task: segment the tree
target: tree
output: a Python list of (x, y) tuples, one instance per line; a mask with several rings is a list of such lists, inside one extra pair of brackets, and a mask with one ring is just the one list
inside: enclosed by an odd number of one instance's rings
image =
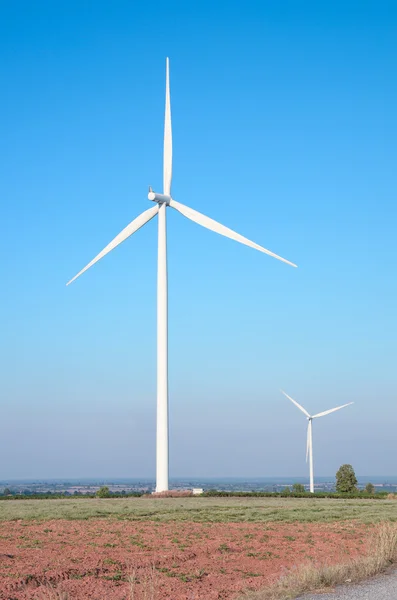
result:
[(12, 493), (10, 489), (9, 488), (5, 488), (3, 492), (3, 495), (6, 496), (11, 495)]
[(365, 488), (365, 493), (371, 495), (375, 494), (375, 488), (373, 484), (368, 482)]
[(336, 474), (336, 491), (339, 493), (353, 493), (357, 491), (357, 486), (356, 488), (358, 482), (353, 468), (350, 464), (343, 464), (339, 469)]
[(298, 494), (305, 493), (305, 488), (303, 484), (299, 483), (294, 483), (293, 486), (293, 492)]
[(108, 486), (103, 486), (96, 491), (96, 496), (102, 498), (106, 498), (110, 496), (110, 491)]
[(289, 486), (287, 486), (283, 489), (282, 494), (285, 495), (289, 495), (291, 494), (291, 490), (290, 490)]

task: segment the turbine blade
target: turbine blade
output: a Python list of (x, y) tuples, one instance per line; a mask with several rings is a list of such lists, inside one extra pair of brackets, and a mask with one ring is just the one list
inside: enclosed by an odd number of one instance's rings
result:
[(112, 250), (124, 241), (144, 225), (156, 215), (158, 211), (158, 205), (155, 206), (145, 211), (135, 219), (116, 236), (97, 256), (74, 277), (65, 285), (68, 285), (78, 278), (82, 274)]
[(315, 418), (321, 417), (334, 412), (341, 409), (354, 403), (355, 402), (350, 402), (350, 403), (334, 408), (317, 414), (312, 416)]
[(306, 464), (308, 461), (309, 452), (310, 446), (310, 420), (308, 423), (307, 433), (307, 437), (306, 454)]
[(167, 56), (166, 63), (166, 89), (165, 112), (164, 141), (163, 168), (163, 193), (168, 196), (170, 195), (172, 174), (172, 136), (171, 117), (170, 98), (169, 75), (169, 60)]
[(280, 390), (285, 396), (301, 410), (306, 416), (310, 418), (310, 414), (297, 402), (282, 390)]
[(174, 208), (187, 218), (206, 228), (224, 236), (239, 242), (247, 246), (251, 247), (288, 264), (294, 267), (298, 266), (272, 252), (253, 242), (223, 225), (199, 212), (171, 199), (169, 205)]

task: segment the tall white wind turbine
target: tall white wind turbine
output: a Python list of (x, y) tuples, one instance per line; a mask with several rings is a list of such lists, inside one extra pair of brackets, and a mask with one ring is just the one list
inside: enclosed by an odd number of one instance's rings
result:
[(310, 473), (310, 492), (314, 494), (314, 485), (313, 462), (312, 432), (312, 420), (316, 418), (324, 416), (334, 412), (352, 404), (353, 402), (322, 412), (312, 416), (296, 401), (282, 390), (280, 391), (294, 404), (304, 413), (307, 418), (308, 422), (307, 436), (306, 455), (306, 463), (309, 455)]
[(74, 277), (69, 281), (68, 285), (117, 246), (123, 242), (154, 217), (158, 214), (158, 263), (157, 286), (157, 421), (156, 444), (156, 492), (168, 491), (169, 480), (168, 457), (168, 351), (167, 270), (166, 225), (166, 209), (170, 207), (176, 210), (184, 216), (200, 225), (217, 233), (251, 247), (295, 267), (296, 265), (244, 237), (212, 219), (174, 200), (171, 195), (172, 163), (172, 138), (169, 75), (169, 61), (167, 57), (166, 65), (165, 125), (164, 130), (163, 181), (163, 193), (159, 194), (149, 188), (148, 200), (155, 202), (155, 206), (143, 212), (128, 225), (86, 266)]

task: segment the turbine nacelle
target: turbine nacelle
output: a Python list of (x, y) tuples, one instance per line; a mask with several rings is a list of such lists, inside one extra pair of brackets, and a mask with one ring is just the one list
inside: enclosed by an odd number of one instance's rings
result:
[(158, 202), (156, 203), (161, 204), (166, 203), (164, 204), (169, 205), (171, 200), (171, 196), (162, 194), (155, 193), (151, 188), (149, 188), (148, 199), (151, 201)]

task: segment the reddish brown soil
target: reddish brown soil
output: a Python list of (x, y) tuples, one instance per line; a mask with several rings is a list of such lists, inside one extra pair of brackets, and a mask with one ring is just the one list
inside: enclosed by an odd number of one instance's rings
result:
[[(17, 600), (52, 598), (76, 600), (110, 600), (135, 599), (201, 600), (230, 599), (245, 588), (257, 589), (273, 581), (293, 566), (309, 560), (328, 563), (341, 562), (365, 552), (368, 529), (353, 523), (324, 524), (202, 523), (178, 522), (164, 523), (100, 520), (78, 521), (57, 520), (44, 522), (15, 521), (0, 523), (0, 599)], [(128, 578), (134, 571), (136, 579), (133, 596)]]

